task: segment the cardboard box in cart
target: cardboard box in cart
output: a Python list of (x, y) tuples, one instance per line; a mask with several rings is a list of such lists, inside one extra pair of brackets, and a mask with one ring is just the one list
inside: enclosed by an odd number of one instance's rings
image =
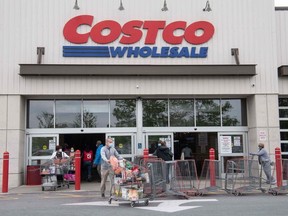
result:
[(143, 189), (141, 188), (138, 189), (129, 187), (122, 187), (121, 189), (122, 197), (123, 199), (128, 200), (134, 200), (132, 201), (138, 200), (142, 198), (143, 198)]

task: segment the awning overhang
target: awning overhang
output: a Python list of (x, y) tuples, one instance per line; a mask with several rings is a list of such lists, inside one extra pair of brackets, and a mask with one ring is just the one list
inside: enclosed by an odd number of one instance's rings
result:
[(99, 65), (59, 64), (20, 64), (20, 76), (177, 76), (181, 75), (182, 76), (223, 76), (252, 76), (256, 75), (256, 65)]
[(281, 76), (288, 76), (288, 65), (283, 65), (279, 67), (278, 70), (278, 75)]

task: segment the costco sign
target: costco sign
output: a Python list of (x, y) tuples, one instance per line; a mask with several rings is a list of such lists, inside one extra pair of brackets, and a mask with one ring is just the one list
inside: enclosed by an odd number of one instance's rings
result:
[[(90, 15), (81, 15), (71, 19), (64, 25), (63, 34), (66, 40), (74, 44), (79, 44), (76, 46), (63, 46), (63, 57), (126, 57), (130, 58), (143, 57), (150, 57), (154, 58), (158, 57), (167, 58), (179, 58), (183, 57), (188, 58), (203, 58), (207, 57), (208, 51), (208, 47), (204, 47), (198, 46), (209, 41), (214, 36), (214, 27), (210, 22), (204, 21), (199, 21), (191, 23), (188, 23), (184, 21), (177, 21), (169, 23), (162, 20), (148, 20), (144, 21), (138, 20), (132, 20), (122, 25), (116, 21), (112, 20), (106, 20), (98, 22), (93, 25), (94, 17)], [(169, 45), (161, 47), (155, 45), (159, 36)], [(83, 25), (89, 26), (89, 31), (84, 33), (79, 33), (78, 28)], [(98, 46), (84, 46), (81, 44), (86, 44), (90, 38)], [(133, 44), (139, 43), (141, 40), (146, 46), (133, 46)], [(108, 46), (115, 41), (123, 46)], [(191, 45), (190, 47), (181, 45), (184, 41)], [(176, 30), (178, 34), (176, 36)]]

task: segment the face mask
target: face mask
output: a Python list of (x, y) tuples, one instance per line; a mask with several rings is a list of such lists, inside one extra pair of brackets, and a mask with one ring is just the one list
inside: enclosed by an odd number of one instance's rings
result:
[(111, 143), (109, 145), (110, 148), (114, 147), (114, 145), (115, 144)]
[(59, 149), (59, 152), (62, 152), (62, 149)]
[(161, 145), (161, 143), (158, 143), (159, 148)]
[(71, 152), (74, 152), (74, 148), (71, 148)]

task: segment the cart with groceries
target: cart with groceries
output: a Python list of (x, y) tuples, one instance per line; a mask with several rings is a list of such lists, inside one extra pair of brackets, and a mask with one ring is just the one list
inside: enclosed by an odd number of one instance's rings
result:
[(126, 201), (130, 202), (131, 207), (134, 207), (138, 203), (144, 203), (145, 206), (148, 206), (149, 202), (149, 198), (145, 197), (144, 188), (145, 183), (149, 184), (149, 177), (148, 170), (144, 167), (140, 166), (129, 161), (123, 160), (118, 161), (115, 157), (111, 157), (110, 161), (114, 172), (114, 187), (112, 190), (112, 194), (109, 199), (109, 204), (111, 204), (112, 200), (117, 201)]
[(42, 177), (42, 184), (41, 186), (43, 191), (47, 190), (47, 189), (55, 191), (59, 188), (63, 188), (65, 187), (69, 188), (69, 181), (63, 177), (68, 173), (69, 169), (70, 163), (69, 159), (50, 159), (46, 161), (40, 166), (40, 174)]

